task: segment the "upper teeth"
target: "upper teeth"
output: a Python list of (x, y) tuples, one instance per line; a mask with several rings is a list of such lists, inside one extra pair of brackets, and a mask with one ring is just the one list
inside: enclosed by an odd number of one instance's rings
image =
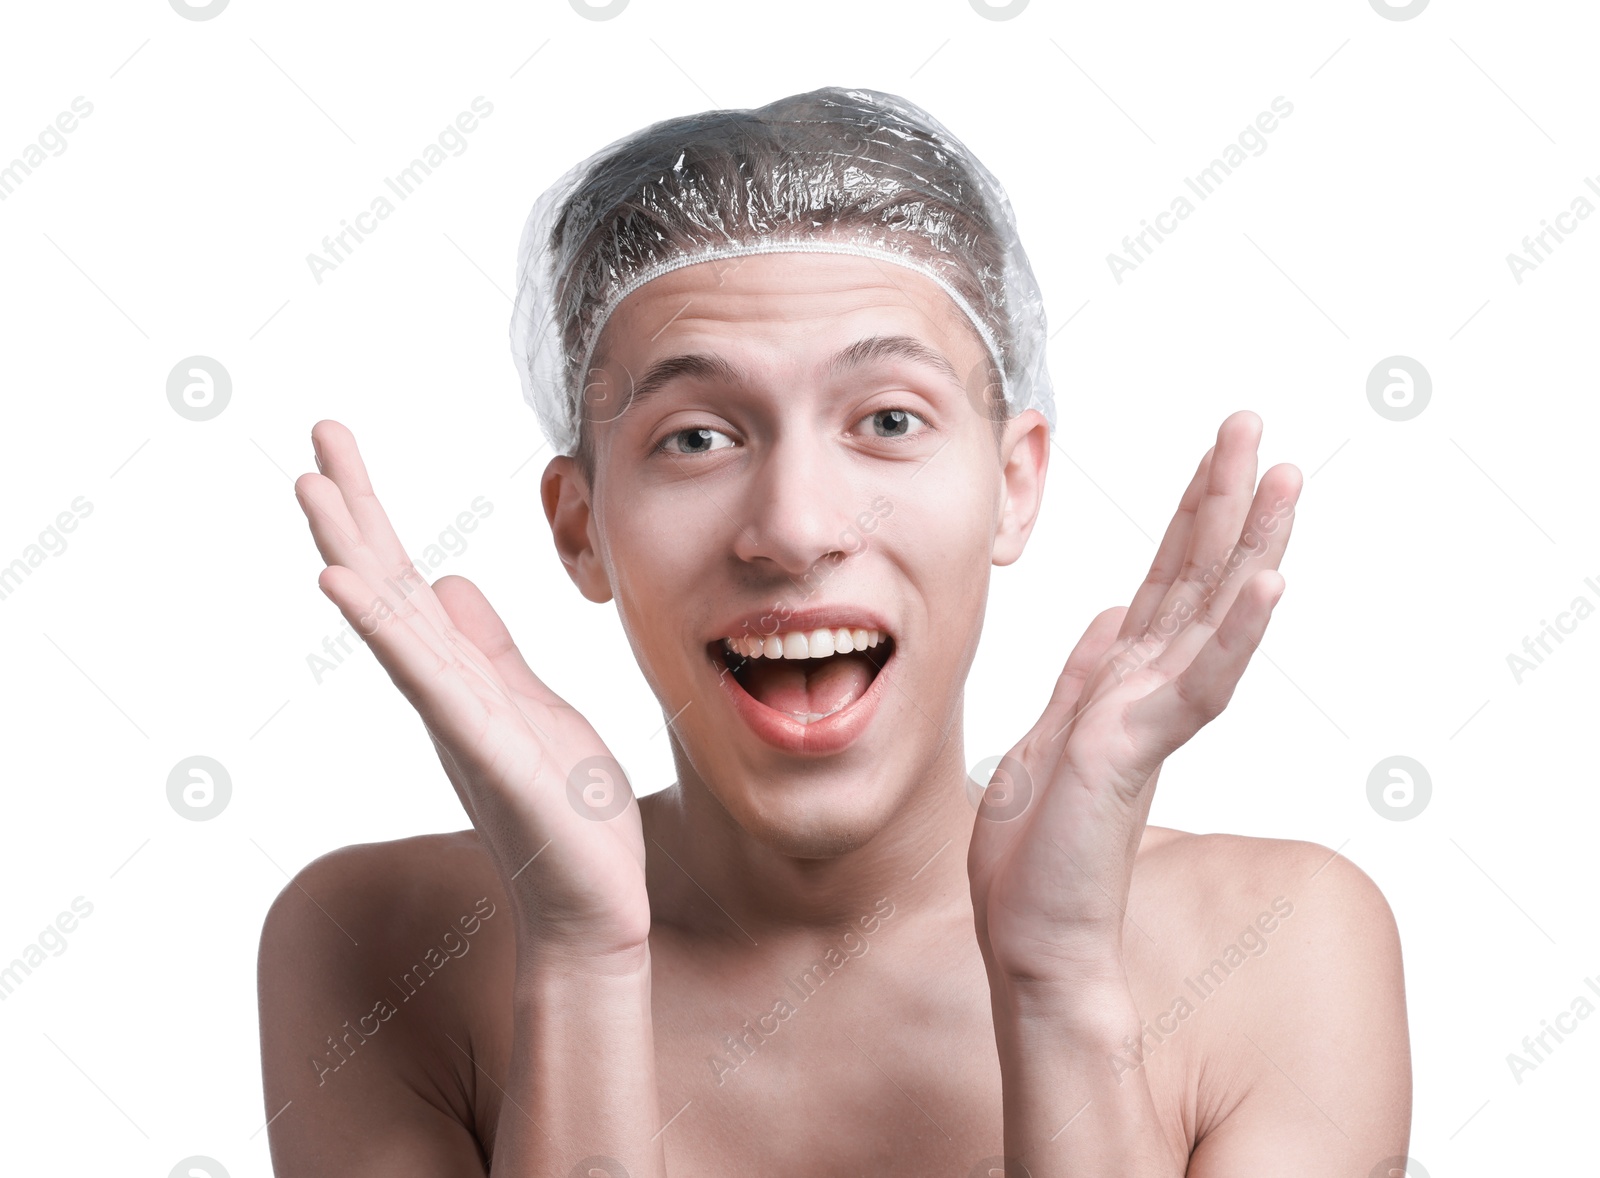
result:
[(794, 659), (820, 658), (853, 651), (862, 651), (877, 646), (885, 636), (875, 629), (853, 628), (824, 629), (805, 632), (784, 632), (766, 636), (755, 635), (723, 638), (724, 649), (751, 659), (760, 657)]

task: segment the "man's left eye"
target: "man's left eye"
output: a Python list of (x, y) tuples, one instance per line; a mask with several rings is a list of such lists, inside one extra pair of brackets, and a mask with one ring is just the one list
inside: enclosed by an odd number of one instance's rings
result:
[[(877, 411), (861, 420), (871, 423), (875, 436), (886, 438), (900, 438), (912, 436), (928, 427), (928, 423), (918, 415), (907, 410), (894, 408)], [(918, 423), (920, 428), (913, 427), (913, 423)]]

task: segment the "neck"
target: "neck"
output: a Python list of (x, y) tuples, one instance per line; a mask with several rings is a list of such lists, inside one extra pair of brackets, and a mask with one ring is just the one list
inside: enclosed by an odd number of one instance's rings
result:
[[(965, 859), (974, 821), (959, 739), (944, 743), (872, 830), (840, 835), (826, 853), (773, 845), (785, 841), (782, 830), (760, 839), (737, 820), (692, 769), (670, 788), (641, 800), (653, 921), (691, 936), (726, 938), (745, 945), (851, 926), (884, 898), (913, 919), (972, 919)], [(890, 782), (863, 781), (862, 790), (890, 788)], [(686, 759), (679, 757), (680, 770), (690, 770)]]

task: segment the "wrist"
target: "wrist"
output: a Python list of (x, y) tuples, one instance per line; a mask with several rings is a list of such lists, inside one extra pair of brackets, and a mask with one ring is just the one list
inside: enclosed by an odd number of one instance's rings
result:
[(1117, 1038), (1139, 1025), (1139, 1016), (1120, 956), (1113, 958), (1075, 961), (1070, 968), (1012, 971), (990, 968), (991, 1005), (996, 1019), (1018, 1024), (1048, 1024), (1065, 1032), (1092, 1037), (1114, 1033)]
[(1061, 985), (1043, 986), (1031, 982), (1018, 985), (991, 986), (991, 1007), (997, 1024), (1003, 1021), (1014, 1026), (1051, 1026), (1062, 1032), (1092, 1039), (1107, 1036), (1118, 1039), (1140, 1025), (1140, 1015), (1127, 984)]
[(992, 996), (992, 1017), (1002, 1074), (1010, 1084), (1024, 1084), (1043, 1075), (1059, 1075), (1061, 1071), (1119, 1081), (1127, 1068), (1128, 1044), (1141, 1042), (1144, 1026), (1128, 988), (1083, 988), (1071, 994), (1030, 988), (1010, 993), (995, 992)]
[(650, 970), (649, 942), (623, 947), (608, 946), (591, 941), (573, 940), (551, 936), (539, 930), (518, 929), (515, 972), (519, 987), (556, 983), (569, 979), (577, 983), (596, 982), (606, 979), (648, 981)]
[(1082, 937), (1052, 936), (1046, 950), (1023, 953), (979, 943), (993, 991), (1014, 994), (1023, 999), (1051, 1000), (1055, 996), (1070, 995), (1083, 990), (1103, 992), (1128, 988), (1119, 929), (1108, 933)]

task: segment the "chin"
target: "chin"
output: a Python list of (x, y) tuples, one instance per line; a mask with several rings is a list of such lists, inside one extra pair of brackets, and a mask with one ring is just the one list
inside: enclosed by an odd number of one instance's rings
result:
[[(841, 779), (798, 779), (756, 793), (743, 784), (751, 779), (741, 775), (741, 783), (729, 797), (708, 781), (708, 786), (735, 822), (759, 843), (784, 856), (803, 859), (833, 859), (865, 847), (905, 810), (905, 790), (890, 786), (896, 775), (880, 767), (865, 778), (857, 776)], [(864, 789), (863, 780), (873, 783)]]

